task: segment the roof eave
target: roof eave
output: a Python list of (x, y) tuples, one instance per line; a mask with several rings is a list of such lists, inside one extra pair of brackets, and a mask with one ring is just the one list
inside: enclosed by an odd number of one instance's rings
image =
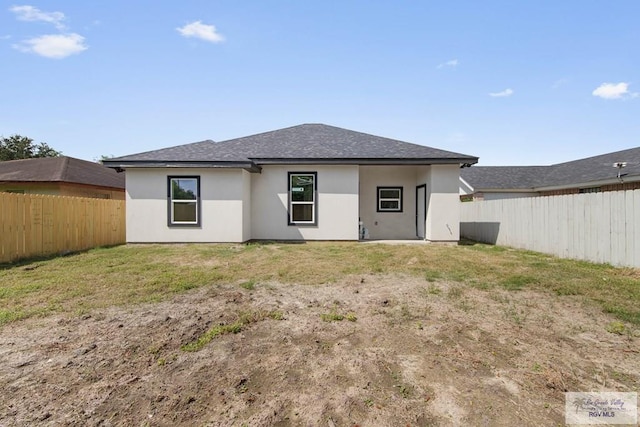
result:
[(626, 176), (622, 174), (621, 179), (616, 178), (618, 177), (613, 178), (590, 181), (576, 183), (564, 184), (551, 185), (536, 187), (533, 189), (536, 191), (550, 191), (574, 188), (585, 188), (598, 187), (598, 186), (640, 181), (640, 175)]
[(475, 192), (490, 193), (536, 193), (540, 190), (528, 188), (479, 188), (475, 187)]
[(294, 164), (316, 164), (359, 165), (421, 165), (444, 164), (459, 164), (469, 165), (477, 163), (478, 158), (385, 158), (251, 158), (255, 163), (259, 165)]
[(129, 168), (135, 169), (140, 168), (221, 168), (225, 169), (230, 168), (237, 168), (244, 169), (250, 172), (255, 173), (260, 172), (261, 168), (253, 162), (241, 161), (110, 161), (104, 160), (103, 164), (120, 172), (124, 171)]
[(121, 191), (126, 188), (123, 186), (116, 186), (112, 185), (96, 184), (81, 182), (70, 180), (0, 180), (0, 184), (5, 185), (40, 185), (53, 184), (60, 185), (58, 184), (74, 185), (86, 187), (118, 190)]
[(260, 165), (293, 164), (311, 164), (364, 165), (420, 165), (447, 164), (468, 165), (477, 163), (478, 158), (463, 158), (346, 158), (253, 158), (249, 161), (165, 161), (159, 160), (155, 161), (145, 160), (103, 160), (104, 166), (121, 171), (131, 168), (240, 168), (253, 172), (260, 172)]

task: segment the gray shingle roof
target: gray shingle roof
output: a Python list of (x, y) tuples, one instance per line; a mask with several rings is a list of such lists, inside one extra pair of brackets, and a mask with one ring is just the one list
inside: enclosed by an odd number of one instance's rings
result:
[(9, 182), (60, 182), (93, 185), (121, 189), (125, 189), (125, 179), (124, 174), (119, 173), (100, 164), (66, 156), (59, 157), (37, 158), (7, 161), (0, 162), (0, 181)]
[(337, 162), (380, 161), (420, 161), (438, 163), (477, 163), (477, 157), (452, 152), (321, 124), (304, 124), (296, 126), (220, 142), (205, 141), (110, 159), (104, 163), (112, 167), (149, 163), (176, 162), (211, 162), (252, 163), (259, 164), (302, 161), (333, 161)]
[(593, 183), (617, 179), (618, 168), (613, 167), (613, 163), (624, 162), (628, 165), (621, 170), (623, 179), (640, 180), (640, 147), (629, 149), (547, 166), (475, 166), (461, 170), (461, 177), (477, 191), (492, 189), (499, 190), (530, 190), (548, 187), (568, 186)]
[(214, 153), (214, 148), (215, 142), (210, 140), (187, 144), (125, 156), (106, 159), (105, 162), (125, 160), (134, 161), (193, 161), (212, 161), (217, 159)]
[(618, 169), (613, 167), (613, 163), (624, 162), (628, 165), (621, 170), (622, 176), (628, 178), (640, 176), (640, 147), (635, 148), (609, 153), (587, 158), (553, 165), (543, 178), (539, 186), (553, 186), (568, 183), (584, 183), (617, 178)]
[(534, 188), (549, 166), (490, 166), (486, 167), (478, 166), (474, 166), (470, 168), (465, 168), (461, 170), (461, 177), (477, 191), (489, 189), (530, 189)]

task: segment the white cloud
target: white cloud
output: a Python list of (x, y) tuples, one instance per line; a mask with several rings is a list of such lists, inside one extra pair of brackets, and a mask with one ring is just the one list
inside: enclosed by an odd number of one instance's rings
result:
[(619, 99), (629, 94), (628, 89), (629, 84), (625, 82), (621, 82), (619, 83), (604, 83), (602, 84), (592, 92), (592, 95), (606, 99)]
[(215, 26), (203, 24), (201, 21), (195, 21), (184, 26), (175, 29), (183, 36), (186, 37), (192, 37), (201, 39), (210, 42), (214, 43), (218, 43), (224, 41), (224, 38), (221, 34), (217, 33)]
[(75, 33), (67, 33), (67, 27), (64, 23), (65, 19), (64, 13), (60, 12), (46, 12), (30, 5), (11, 6), (9, 10), (15, 14), (18, 20), (32, 22), (44, 22), (52, 25), (63, 34), (53, 34), (45, 35), (23, 40), (19, 43), (13, 45), (14, 48), (23, 52), (32, 53), (48, 58), (61, 59), (79, 53), (89, 48), (84, 42), (84, 37)]
[(513, 95), (514, 91), (512, 89), (508, 88), (500, 92), (493, 93), (489, 93), (489, 96), (494, 97), (508, 97), (512, 95)]
[(89, 48), (84, 43), (84, 38), (78, 34), (72, 33), (64, 35), (46, 35), (22, 41), (20, 44), (13, 45), (13, 47), (23, 52), (33, 53), (47, 58), (60, 59), (67, 57), (71, 55), (80, 53)]
[(40, 21), (50, 23), (55, 26), (59, 30), (63, 30), (67, 28), (63, 23), (65, 16), (63, 12), (44, 12), (35, 7), (28, 5), (21, 6), (12, 6), (9, 10), (17, 15), (17, 19), (24, 21)]
[(440, 64), (436, 67), (439, 69), (446, 67), (456, 68), (459, 63), (460, 62), (456, 59), (454, 59)]

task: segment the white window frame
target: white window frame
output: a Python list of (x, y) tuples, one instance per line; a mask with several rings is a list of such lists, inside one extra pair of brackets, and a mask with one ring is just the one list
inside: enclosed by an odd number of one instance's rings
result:
[[(317, 172), (288, 172), (288, 197), (289, 201), (288, 218), (288, 225), (317, 225)], [(297, 176), (308, 176), (313, 178), (313, 201), (293, 201), (293, 190), (292, 179)], [(294, 221), (293, 216), (293, 205), (312, 205), (312, 217), (310, 221)]]
[[(398, 187), (387, 186), (383, 187), (377, 187), (377, 212), (403, 212), (403, 187)], [(397, 208), (386, 208), (382, 207), (382, 203), (387, 201), (395, 201), (398, 203)], [(384, 191), (398, 191), (398, 197), (382, 197), (381, 193)]]
[[(199, 227), (201, 224), (201, 212), (200, 189), (200, 176), (168, 176), (167, 184), (168, 186), (167, 194), (168, 204), (168, 227), (179, 227), (183, 226), (192, 227)], [(195, 199), (173, 199), (173, 180), (194, 180), (196, 183), (196, 192)], [(178, 221), (174, 220), (174, 206), (181, 203), (196, 203), (196, 221)]]

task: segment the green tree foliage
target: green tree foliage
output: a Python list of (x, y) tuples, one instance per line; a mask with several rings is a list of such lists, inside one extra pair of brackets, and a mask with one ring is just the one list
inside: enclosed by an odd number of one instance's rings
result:
[(186, 187), (186, 183), (182, 186), (178, 181), (180, 180), (174, 180), (171, 182), (172, 186), (172, 195), (173, 199), (184, 200), (195, 200), (196, 198), (195, 192), (193, 190)]
[(105, 154), (101, 155), (97, 158), (94, 158), (94, 161), (98, 163), (102, 163), (104, 160), (108, 160), (113, 158), (116, 157), (112, 154), (108, 155), (103, 155)]
[(0, 137), (0, 161), (48, 157), (59, 157), (62, 153), (55, 150), (45, 143), (34, 144), (33, 140), (30, 138), (16, 134), (8, 137)]

